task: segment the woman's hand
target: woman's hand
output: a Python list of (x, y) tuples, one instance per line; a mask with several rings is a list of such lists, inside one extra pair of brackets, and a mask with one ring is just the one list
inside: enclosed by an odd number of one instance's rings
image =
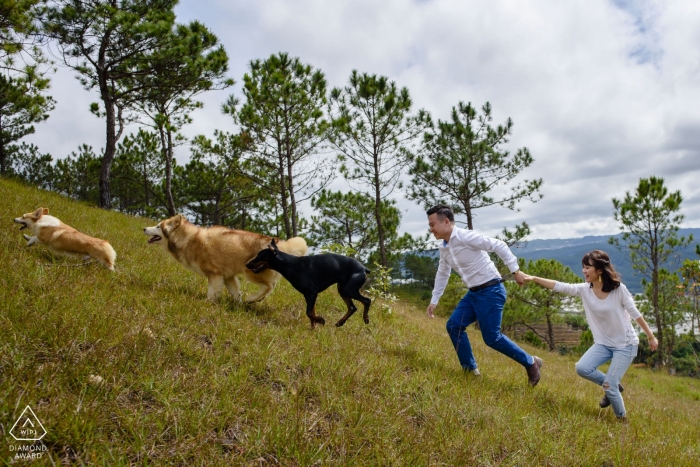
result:
[(658, 346), (658, 341), (655, 336), (651, 336), (648, 340), (650, 348), (653, 351), (657, 350)]
[(534, 276), (533, 276), (523, 273), (523, 281), (526, 282), (530, 282), (534, 281)]

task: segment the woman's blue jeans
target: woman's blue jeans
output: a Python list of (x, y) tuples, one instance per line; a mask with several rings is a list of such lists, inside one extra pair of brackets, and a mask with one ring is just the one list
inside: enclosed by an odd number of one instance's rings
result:
[(502, 283), (474, 292), (470, 291), (463, 297), (453, 312), (446, 325), (447, 330), (457, 354), (461, 365), (466, 370), (472, 370), (478, 367), (465, 329), (474, 322), (478, 320), (484, 342), (490, 347), (509, 357), (527, 368), (534, 363), (534, 359), (506, 336), (502, 334), (500, 329), (501, 325), (503, 308), (506, 300), (506, 291)]
[[(623, 348), (616, 348), (594, 343), (576, 364), (576, 371), (578, 375), (598, 385), (602, 386), (616, 416), (623, 417), (626, 413), (623, 399), (619, 391), (618, 385), (637, 354), (637, 344), (629, 345)], [(610, 360), (610, 365), (607, 374), (601, 372), (596, 368)]]

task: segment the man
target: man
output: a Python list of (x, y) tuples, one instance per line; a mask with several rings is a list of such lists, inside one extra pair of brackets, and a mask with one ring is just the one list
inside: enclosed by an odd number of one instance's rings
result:
[(500, 332), (503, 308), (506, 300), (506, 294), (503, 280), (487, 252), (494, 252), (505, 262), (520, 287), (524, 282), (524, 275), (519, 269), (517, 259), (503, 241), (481, 235), (473, 231), (455, 227), (453, 209), (444, 205), (437, 205), (427, 211), (430, 232), (443, 243), (439, 246), (440, 258), (431, 302), (427, 309), (427, 313), (430, 318), (434, 318), (434, 311), (447, 284), (451, 268), (456, 271), (469, 290), (456, 307), (448, 321), (446, 326), (463, 370), (480, 375), (465, 328), (477, 320), (485, 343), (490, 347), (504, 354), (522, 365), (526, 368), (529, 384), (534, 387), (540, 381), (540, 368), (543, 363), (541, 358), (529, 355), (506, 336)]

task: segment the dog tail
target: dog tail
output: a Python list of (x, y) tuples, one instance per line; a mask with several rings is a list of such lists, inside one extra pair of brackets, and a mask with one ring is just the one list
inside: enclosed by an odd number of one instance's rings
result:
[(306, 241), (300, 237), (294, 237), (279, 243), (279, 249), (286, 253), (288, 253), (297, 256), (304, 256), (307, 254), (308, 248)]

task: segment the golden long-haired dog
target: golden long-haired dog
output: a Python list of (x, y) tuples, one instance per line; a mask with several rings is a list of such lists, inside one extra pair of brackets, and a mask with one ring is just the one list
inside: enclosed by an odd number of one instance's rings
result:
[(85, 258), (91, 257), (97, 260), (110, 270), (114, 270), (114, 262), (116, 258), (116, 253), (108, 241), (88, 236), (65, 224), (55, 217), (49, 215), (48, 208), (39, 208), (35, 211), (25, 214), (21, 217), (13, 219), (15, 223), (22, 224), (21, 230), (29, 228), (34, 236), (23, 235), (28, 242), (27, 247), (39, 242), (58, 254), (85, 256)]
[[(248, 303), (262, 300), (272, 291), (280, 277), (279, 273), (269, 269), (257, 275), (245, 267), (246, 263), (270, 243), (272, 237), (256, 233), (217, 226), (202, 228), (194, 225), (179, 214), (162, 221), (155, 226), (145, 228), (144, 233), (150, 237), (148, 244), (159, 244), (186, 268), (208, 278), (208, 300), (216, 301), (225, 285), (235, 299), (240, 300), (240, 296), (238, 275), (243, 274), (247, 280), (259, 286), (261, 290), (245, 299)], [(304, 256), (307, 252), (307, 244), (303, 238), (295, 237), (285, 241), (279, 241), (279, 249), (294, 256)]]

